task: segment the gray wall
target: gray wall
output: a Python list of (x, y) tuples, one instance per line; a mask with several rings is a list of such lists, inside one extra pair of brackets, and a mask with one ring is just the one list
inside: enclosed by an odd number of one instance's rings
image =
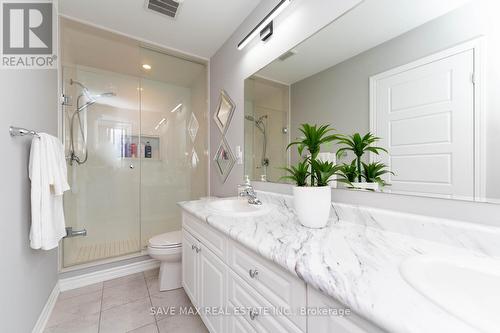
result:
[(57, 250), (47, 251), (34, 251), (29, 246), (30, 210), (30, 184), (28, 176), (28, 164), (31, 138), (10, 137), (8, 131), (9, 125), (25, 127), (57, 135), (57, 70), (0, 70), (0, 129), (1, 155), (0, 172), (2, 176), (0, 196), (0, 245), (0, 260), (2, 267), (0, 277), (1, 294), (0, 301), (0, 332), (31, 332), (57, 280)]
[[(500, 101), (494, 87), (500, 87), (500, 74), (492, 68), (500, 66), (499, 42), (500, 32), (495, 28), (496, 22), (488, 22), (488, 7), (472, 3), (443, 16), (321, 72), (293, 84), (291, 88), (291, 138), (300, 137), (298, 127), (304, 122), (331, 123), (335, 129), (344, 134), (351, 134), (355, 132), (367, 132), (369, 128), (369, 78), (374, 75), (408, 63), (480, 36), (486, 36), (488, 45), (486, 58), (488, 75), (485, 84), (492, 89), (492, 93), (487, 94), (488, 101), (485, 105), (486, 124), (498, 124), (498, 111), (500, 107)], [(487, 190), (486, 197), (497, 201), (500, 197), (500, 174), (496, 171), (500, 166), (500, 155), (493, 152), (500, 144), (500, 137), (497, 130), (488, 130), (487, 135), (487, 148), (489, 152), (487, 160)]]
[[(213, 115), (217, 101), (219, 89), (223, 88), (227, 90), (237, 105), (237, 110), (227, 134), (228, 141), (232, 149), (237, 145), (243, 146), (244, 135), (243, 130), (243, 112), (244, 106), (243, 89), (244, 79), (256, 72), (293, 46), (310, 35), (335, 17), (330, 2), (309, 0), (311, 1), (296, 1), (279, 18), (279, 22), (275, 22), (276, 33), (268, 43), (251, 43), (243, 52), (238, 52), (235, 46), (239, 40), (270, 9), (271, 1), (265, 1), (255, 10), (211, 60), (211, 72), (210, 76), (211, 88), (211, 111)], [(500, 225), (500, 205), (418, 197), (339, 190), (333, 190), (333, 201), (358, 204), (402, 211), (487, 224)], [(213, 168), (211, 172), (211, 186), (212, 194), (222, 196), (235, 195), (236, 185), (243, 179), (243, 166), (236, 166), (225, 184), (221, 184)], [(436, 50), (436, 44), (417, 45), (408, 43), (404, 46), (408, 61), (417, 58), (411, 54), (430, 54)], [(274, 191), (291, 191), (289, 185), (254, 182), (258, 188)], [(473, 22), (460, 22), (461, 29), (470, 33), (471, 37), (478, 34), (476, 22), (482, 23), (480, 19), (475, 18)], [(221, 136), (217, 128), (211, 122), (211, 157), (214, 153)], [(451, 33), (448, 29), (432, 31), (437, 40)], [(489, 126), (498, 126), (500, 113), (495, 111), (496, 115)], [(384, 70), (383, 59), (373, 59), (379, 69)], [(500, 94), (493, 92), (498, 85), (490, 87), (492, 98), (500, 99)], [(457, 42), (463, 41), (464, 35), (461, 35)], [(498, 13), (490, 12), (492, 18)], [(368, 87), (368, 82), (364, 80), (364, 86)], [(396, 66), (403, 63), (400, 58), (401, 63), (392, 63)]]

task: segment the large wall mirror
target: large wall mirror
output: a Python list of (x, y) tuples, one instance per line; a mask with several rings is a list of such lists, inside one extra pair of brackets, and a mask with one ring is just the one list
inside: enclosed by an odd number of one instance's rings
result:
[[(357, 7), (245, 80), (245, 174), (257, 181), (283, 182), (283, 167), (297, 164), (299, 157), (295, 148), (287, 150), (287, 144), (303, 136), (299, 130), (302, 124), (330, 124), (334, 132), (348, 137), (359, 133), (361, 141), (369, 132), (379, 138), (370, 144), (383, 148), (376, 154), (368, 150), (360, 158), (362, 164), (355, 179), (349, 179), (357, 169), (356, 157), (350, 149), (336, 154), (346, 143), (334, 141), (322, 147), (322, 158), (334, 162), (341, 170), (331, 187), (477, 201), (500, 202), (500, 77), (500, 2), (483, 0), (462, 1), (400, 0), (366, 0)], [(359, 174), (376, 173), (378, 163), (380, 173), (374, 186)]]

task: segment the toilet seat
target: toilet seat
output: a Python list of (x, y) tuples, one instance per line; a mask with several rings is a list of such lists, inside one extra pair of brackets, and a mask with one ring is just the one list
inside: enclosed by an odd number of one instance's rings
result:
[(161, 261), (162, 260), (172, 260), (172, 258), (166, 258), (169, 256), (180, 256), (182, 252), (182, 248), (181, 246), (175, 247), (153, 247), (149, 246), (147, 251), (149, 255)]
[(149, 248), (165, 249), (178, 248), (182, 246), (182, 233), (179, 229), (179, 231), (174, 231), (162, 234), (152, 237), (149, 241)]

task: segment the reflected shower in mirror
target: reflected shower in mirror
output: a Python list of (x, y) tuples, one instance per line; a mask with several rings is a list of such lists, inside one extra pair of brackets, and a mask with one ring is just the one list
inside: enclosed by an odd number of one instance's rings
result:
[(288, 141), (288, 137), (289, 87), (286, 85), (255, 77), (245, 81), (245, 168), (252, 177), (250, 178), (265, 181), (278, 181), (284, 174), (280, 167), (287, 164), (287, 155), (285, 151)]
[(344, 189), (382, 192), (476, 201), (500, 202), (500, 176), (495, 172), (500, 166), (500, 158), (493, 148), (500, 145), (500, 135), (496, 127), (500, 120), (498, 90), (500, 86), (500, 4), (494, 1), (480, 0), (415, 1), (407, 0), (366, 0), (348, 13), (278, 58), (245, 80), (245, 172), (252, 180), (283, 182), (284, 167), (293, 166), (308, 155), (305, 151), (300, 157), (295, 146), (287, 150), (287, 144), (305, 136), (300, 130), (302, 124), (330, 125), (339, 138), (322, 146), (320, 159), (337, 165), (336, 177), (330, 186)]

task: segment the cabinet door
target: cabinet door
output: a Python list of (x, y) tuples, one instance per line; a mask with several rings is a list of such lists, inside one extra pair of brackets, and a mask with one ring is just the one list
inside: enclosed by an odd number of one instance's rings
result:
[(189, 232), (197, 239), (210, 249), (213, 253), (217, 255), (221, 260), (226, 261), (225, 257), (228, 240), (227, 236), (216, 230), (205, 222), (201, 221), (197, 218), (185, 212), (183, 214), (183, 228)]
[(215, 332), (219, 333), (225, 331), (225, 316), (221, 313), (217, 313), (218, 309), (223, 310), (226, 305), (226, 295), (227, 269), (225, 264), (208, 248), (203, 244), (201, 244), (201, 250), (199, 253), (199, 272), (200, 286), (198, 298), (200, 304), (206, 309), (213, 309), (212, 313), (208, 312), (201, 315), (205, 318), (205, 322), (210, 332)]
[(190, 233), (183, 229), (182, 252), (182, 284), (186, 293), (190, 298), (192, 303), (196, 306), (199, 304), (198, 299), (198, 256), (196, 250), (200, 246), (198, 242)]

